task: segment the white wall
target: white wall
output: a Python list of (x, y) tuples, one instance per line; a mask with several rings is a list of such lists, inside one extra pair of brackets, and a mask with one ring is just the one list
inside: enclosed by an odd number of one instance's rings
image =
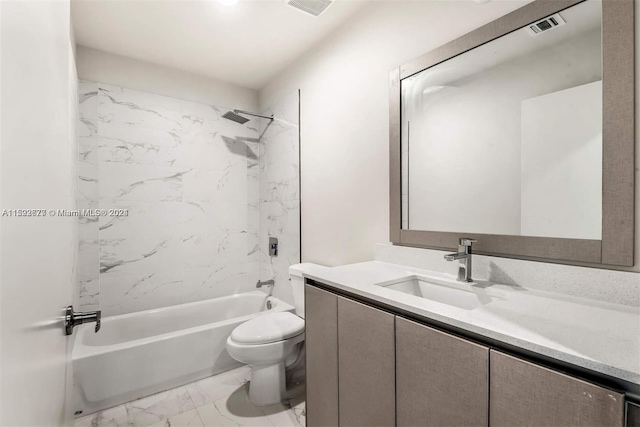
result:
[[(524, 5), (525, 1), (493, 1), (484, 5), (468, 1), (379, 1), (367, 6), (358, 16), (308, 53), (260, 91), (260, 105), (268, 105), (295, 88), (301, 88), (301, 153), (302, 261), (336, 265), (373, 259), (375, 243), (388, 241), (388, 214), (389, 208), (388, 177), (388, 79), (390, 70), (447, 42)], [(630, 270), (640, 271), (640, 227), (636, 226), (636, 263)], [(636, 24), (636, 47), (640, 49), (640, 27)], [(640, 185), (636, 185), (636, 200), (640, 200)], [(640, 164), (640, 150), (636, 150), (637, 164)], [(640, 108), (636, 123), (640, 127)], [(636, 207), (636, 217), (640, 217), (640, 208)], [(640, 95), (640, 85), (636, 89)]]
[[(0, 3), (1, 27), (2, 98), (1, 103), (1, 190), (0, 209), (75, 209), (75, 156), (76, 144), (72, 121), (75, 90), (70, 44), (69, 1), (41, 2), (4, 1)], [(76, 218), (3, 216), (0, 253), (2, 268), (0, 274), (1, 294), (1, 373), (0, 377), (2, 418), (0, 424), (9, 426), (70, 425), (70, 414), (65, 412), (66, 380), (68, 376), (68, 338), (64, 334), (62, 319), (65, 307), (73, 301), (76, 245)]]
[(93, 81), (177, 98), (212, 105), (256, 111), (258, 104), (258, 96), (257, 91), (206, 77), (182, 71), (81, 46), (77, 46), (77, 65), (78, 75), (81, 80)]
[(601, 240), (602, 233), (602, 80), (522, 101), (521, 112), (522, 116), (521, 197), (521, 234), (525, 236), (537, 236)]
[(290, 67), (260, 92), (260, 105), (268, 105), (298, 87), (301, 91), (301, 156), (302, 260), (334, 265), (373, 259), (375, 243), (388, 241), (389, 218), (388, 173), (388, 104), (389, 72), (394, 68), (525, 4), (519, 1), (496, 1), (481, 5), (468, 1), (378, 1), (366, 6), (360, 14)]

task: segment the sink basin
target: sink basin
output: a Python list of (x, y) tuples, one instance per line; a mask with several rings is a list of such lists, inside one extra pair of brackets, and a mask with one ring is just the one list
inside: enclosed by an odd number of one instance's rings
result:
[(406, 277), (377, 285), (396, 291), (467, 310), (472, 310), (482, 305), (484, 305), (492, 301), (492, 297), (485, 292), (480, 291), (476, 292), (471, 288), (471, 284), (462, 284), (431, 278), (414, 275)]

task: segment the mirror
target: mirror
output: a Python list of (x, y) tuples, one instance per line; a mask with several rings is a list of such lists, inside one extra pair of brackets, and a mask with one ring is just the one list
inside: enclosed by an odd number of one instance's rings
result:
[(602, 2), (588, 0), (420, 72), (401, 81), (402, 207), (402, 229), (452, 232), (460, 230), (477, 233), (587, 239), (602, 239)]
[(475, 253), (570, 263), (633, 265), (635, 205), (634, 190), (635, 109), (634, 88), (634, 5), (632, 0), (537, 0), (391, 71), (390, 79), (390, 241), (395, 244), (455, 250), (459, 237), (476, 238)]

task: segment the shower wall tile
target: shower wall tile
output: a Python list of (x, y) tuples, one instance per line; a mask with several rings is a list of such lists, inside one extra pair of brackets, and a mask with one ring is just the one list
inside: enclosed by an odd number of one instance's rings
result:
[(248, 132), (246, 141), (247, 151), (247, 231), (247, 249), (246, 253), (247, 265), (247, 286), (248, 290), (255, 290), (255, 285), (260, 279), (260, 242), (259, 238), (260, 226), (260, 213), (259, 209), (260, 201), (260, 161), (261, 149), (259, 128), (252, 126), (248, 126)]
[[(80, 81), (78, 85), (78, 184), (78, 209), (96, 209), (98, 205), (98, 169), (97, 146), (98, 87), (97, 83)], [(97, 310), (99, 306), (99, 269), (98, 218), (81, 216), (78, 222), (78, 288), (80, 309), (87, 311)]]
[(149, 274), (162, 271), (172, 271), (181, 268), (181, 257), (182, 235), (180, 228), (183, 221), (182, 217), (183, 213), (182, 204), (178, 202), (164, 202), (160, 201), (132, 204), (121, 202), (110, 204), (107, 208), (117, 208), (128, 209), (128, 216), (112, 217), (101, 217), (99, 221), (100, 239), (100, 270), (101, 278), (123, 276), (134, 274)]
[(262, 214), (261, 223), (261, 229), (264, 230), (263, 237), (284, 235), (286, 234), (297, 235), (300, 228), (300, 212), (298, 200), (287, 200), (283, 201), (263, 201), (260, 206)]
[(247, 282), (247, 263), (245, 259), (234, 262), (223, 262), (206, 267), (198, 268), (191, 268), (183, 270), (184, 284), (184, 302), (189, 302), (196, 301), (255, 290), (255, 283), (251, 284)]
[(181, 267), (181, 238), (161, 236), (144, 236), (140, 235), (126, 238), (114, 239), (100, 239), (100, 268), (101, 290), (104, 285), (101, 280), (106, 277), (117, 277), (134, 274), (149, 274), (161, 271), (174, 271)]
[(182, 236), (180, 226), (184, 223), (183, 216), (183, 204), (175, 201), (168, 202), (161, 201), (157, 202), (139, 202), (135, 204), (131, 204), (124, 202), (119, 202), (108, 205), (110, 208), (127, 210), (128, 214), (121, 216), (101, 216), (98, 221), (101, 239), (111, 240), (126, 239), (132, 237), (157, 236), (158, 240), (167, 237), (177, 238)]
[(98, 83), (80, 82), (79, 191), (83, 208), (126, 209), (129, 215), (117, 217), (106, 216), (82, 218), (79, 225), (81, 240), (79, 245), (80, 263), (79, 286), (83, 308), (101, 308), (105, 316), (154, 308), (253, 290), (259, 273), (259, 258), (250, 255), (258, 245), (259, 213), (259, 154), (258, 131), (250, 125), (240, 125), (222, 118), (225, 109)]
[[(259, 243), (257, 252), (260, 266), (260, 279), (265, 280), (273, 278), (276, 284), (273, 295), (293, 305), (288, 269), (289, 266), (300, 262), (300, 185), (299, 181), (300, 167), (299, 110), (299, 92), (295, 91), (262, 114), (273, 114), (275, 118), (271, 123), (261, 121), (259, 151)], [(277, 257), (268, 256), (268, 237), (277, 237), (279, 242)]]
[[(112, 124), (106, 124), (100, 129), (106, 128), (98, 140), (98, 157), (109, 163), (119, 163), (139, 165), (153, 165), (164, 166), (170, 170), (179, 171), (178, 159), (181, 157), (180, 152), (183, 148), (177, 141), (171, 141), (174, 145), (168, 146), (144, 142), (144, 138), (137, 139), (129, 135), (124, 135), (117, 137), (104, 135)], [(130, 130), (137, 130), (135, 125), (120, 125), (118, 131), (124, 133)]]
[(248, 194), (244, 189), (247, 188), (248, 180), (246, 165), (243, 169), (230, 167), (225, 170), (197, 169), (193, 169), (185, 173), (182, 177), (183, 192), (184, 200), (190, 202), (240, 202), (246, 205)]
[[(224, 126), (226, 130), (217, 132), (207, 132), (200, 138), (187, 144), (184, 150), (184, 156), (180, 164), (187, 170), (191, 169), (225, 171), (240, 173), (238, 172), (242, 172), (246, 173), (247, 161), (246, 157), (252, 154), (248, 152), (246, 143), (241, 140), (237, 135), (238, 129), (232, 128), (242, 128), (242, 126), (232, 122), (232, 127)], [(246, 128), (242, 132), (249, 132)], [(220, 122), (215, 122), (222, 125), (224, 124)]]
[[(79, 256), (78, 275), (81, 286), (84, 281), (95, 281), (95, 286), (98, 286), (99, 272), (99, 245), (97, 240), (92, 240), (88, 240), (86, 234), (93, 225), (94, 224), (84, 224), (80, 221), (79, 232), (79, 246), (78, 248)], [(95, 230), (95, 237), (97, 238), (98, 232), (96, 225)], [(79, 293), (82, 297), (82, 292)]]
[[(70, 186), (70, 191), (67, 208), (71, 209), (78, 209), (79, 187), (79, 133), (80, 113), (79, 109), (80, 91), (74, 59), (70, 56), (69, 61), (69, 110), (70, 118), (69, 123), (68, 166), (68, 175)], [(69, 218), (71, 235), (71, 239), (69, 243), (69, 247), (65, 248), (72, 256), (70, 268), (71, 270), (69, 277), (71, 289), (74, 289), (72, 296), (71, 304), (75, 307), (79, 307), (80, 303), (79, 272), (79, 228), (72, 218)]]
[(97, 87), (97, 83), (80, 81), (78, 85), (79, 111), (78, 135), (79, 149), (79, 166), (86, 165), (97, 166), (97, 142), (96, 138), (97, 132)]
[(179, 271), (166, 271), (162, 272), (141, 273), (124, 276), (108, 277), (100, 276), (100, 305), (104, 315), (116, 315), (179, 304), (183, 301), (183, 293), (182, 278)]
[(214, 266), (222, 262), (227, 263), (234, 263), (245, 259), (247, 255), (247, 233), (221, 233), (216, 234), (197, 236), (190, 238), (184, 245), (183, 250), (185, 258), (183, 264), (187, 268), (197, 268)]
[(154, 165), (138, 165), (101, 161), (99, 165), (99, 189), (101, 208), (109, 208), (113, 203), (122, 202), (159, 202), (182, 201), (182, 172), (177, 172), (166, 166)]
[(181, 136), (196, 132), (205, 127), (204, 121), (220, 119), (215, 109), (206, 105), (164, 96), (99, 83), (100, 97), (98, 101), (99, 111), (99, 118), (102, 123), (125, 123), (138, 124), (146, 128), (151, 128), (172, 133)]
[(94, 311), (100, 309), (99, 283), (99, 279), (89, 279), (87, 280), (79, 281), (79, 293), (81, 297), (80, 301), (81, 311)]
[(289, 123), (277, 119), (267, 128), (263, 137), (264, 153), (260, 159), (260, 169), (261, 201), (299, 200), (299, 130), (297, 124)]
[(252, 289), (261, 276), (260, 267), (261, 261), (259, 233), (247, 233), (247, 246), (248, 250), (247, 255), (248, 268), (247, 275), (247, 279), (249, 288)]
[[(292, 94), (270, 110), (277, 117), (268, 127), (263, 120), (240, 125), (222, 118), (225, 109), (92, 82), (80, 82), (79, 164), (79, 207), (87, 209), (127, 209), (127, 217), (81, 217), (79, 227), (79, 285), (82, 309), (102, 309), (105, 315), (120, 314), (254, 290), (256, 280), (276, 279), (275, 294), (292, 303), (288, 280), (288, 266), (300, 262), (299, 151), (298, 92)], [(278, 237), (280, 242), (278, 258), (267, 254), (269, 236)]]

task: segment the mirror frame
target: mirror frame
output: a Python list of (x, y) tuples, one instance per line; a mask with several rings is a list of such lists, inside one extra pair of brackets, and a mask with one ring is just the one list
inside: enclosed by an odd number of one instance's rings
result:
[(603, 143), (602, 240), (596, 240), (470, 233), (460, 229), (459, 233), (401, 229), (401, 81), (406, 78), (539, 20), (587, 0), (537, 0), (395, 69), (390, 74), (390, 240), (393, 244), (451, 250), (456, 250), (459, 238), (463, 236), (478, 239), (473, 252), (482, 254), (568, 263), (588, 263), (630, 266), (634, 265), (635, 177), (635, 115), (634, 0), (602, 0)]

